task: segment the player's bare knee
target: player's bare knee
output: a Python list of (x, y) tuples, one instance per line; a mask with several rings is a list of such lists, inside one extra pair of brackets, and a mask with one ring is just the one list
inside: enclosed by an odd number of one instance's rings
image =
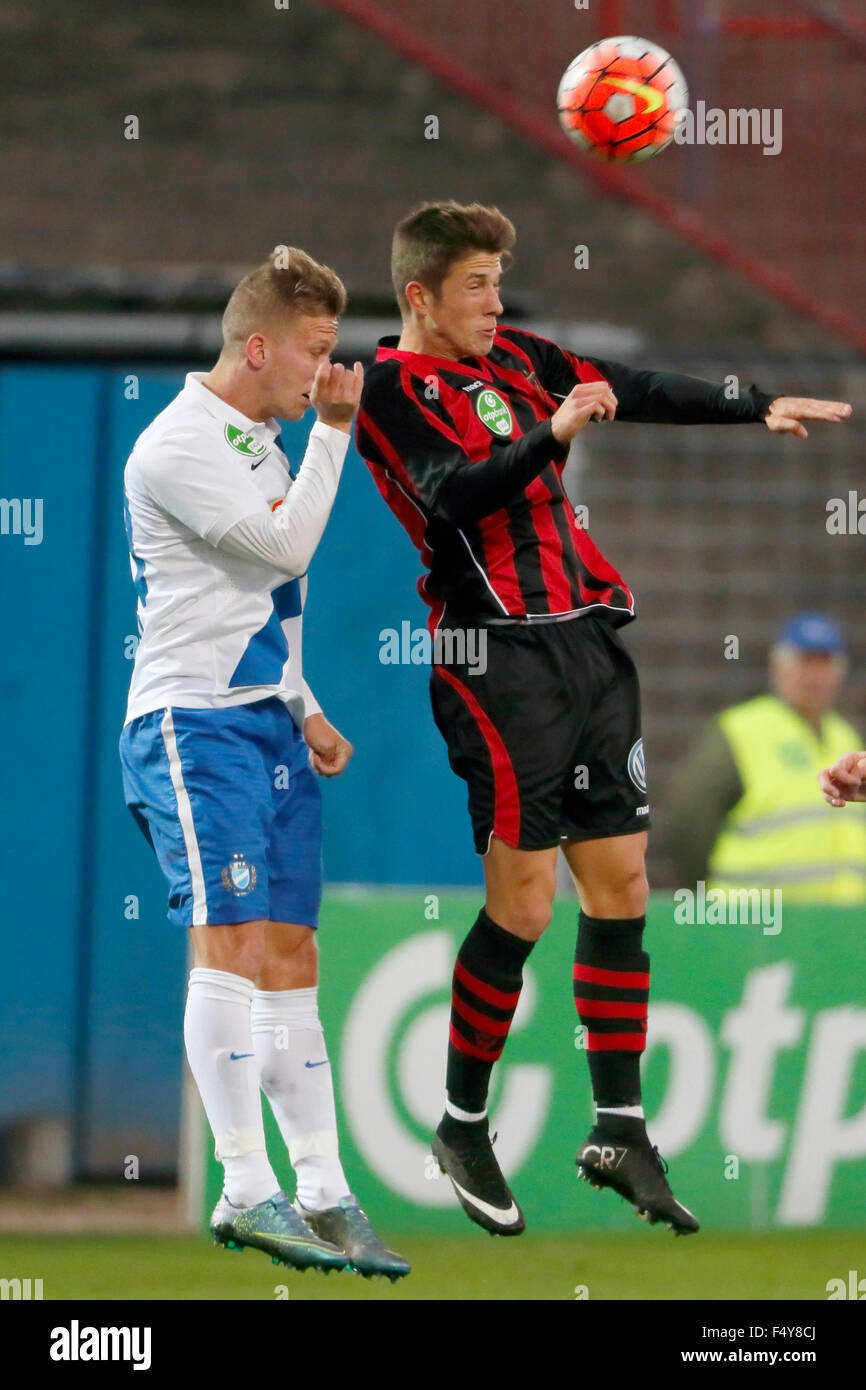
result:
[(242, 923), (229, 927), (217, 924), (194, 930), (194, 954), (196, 966), (218, 970), (237, 975), (254, 981), (258, 976), (265, 958), (265, 945), (263, 931), (255, 929), (254, 924)]
[(260, 989), (273, 991), (315, 987), (318, 981), (318, 951), (315, 933), (310, 929), (290, 928), (278, 929), (285, 924), (269, 923), (266, 939), (266, 954), (257, 977), (257, 984)]
[(631, 918), (644, 915), (647, 907), (649, 886), (645, 871), (641, 868), (626, 870), (610, 875), (604, 883), (585, 885), (583, 894), (586, 912), (590, 915), (605, 918)]
[(552, 894), (536, 890), (526, 892), (515, 892), (512, 896), (507, 909), (502, 915), (507, 919), (499, 924), (507, 930), (527, 940), (537, 940), (544, 932), (552, 919)]
[(622, 917), (636, 917), (645, 915), (647, 908), (649, 892), (649, 886), (645, 874), (640, 874), (621, 894), (623, 906)]

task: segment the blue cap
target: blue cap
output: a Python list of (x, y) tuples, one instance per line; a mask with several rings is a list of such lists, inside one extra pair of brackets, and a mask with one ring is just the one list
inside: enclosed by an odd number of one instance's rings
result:
[(818, 652), (845, 653), (845, 645), (839, 629), (829, 619), (818, 613), (802, 613), (792, 617), (776, 638), (778, 643), (795, 647), (803, 651)]

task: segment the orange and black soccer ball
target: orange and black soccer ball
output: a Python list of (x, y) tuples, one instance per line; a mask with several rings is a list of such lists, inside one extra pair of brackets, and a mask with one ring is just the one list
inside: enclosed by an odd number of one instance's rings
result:
[(645, 160), (661, 152), (673, 139), (688, 102), (688, 88), (681, 69), (671, 55), (654, 43), (636, 36), (620, 36), (599, 41), (577, 55), (564, 74), (558, 89), (559, 122), (567, 136), (581, 149), (610, 162), (629, 162)]

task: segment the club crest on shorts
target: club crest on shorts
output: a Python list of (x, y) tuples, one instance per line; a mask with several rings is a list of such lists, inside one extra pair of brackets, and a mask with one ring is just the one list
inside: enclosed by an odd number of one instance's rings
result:
[(641, 793), (646, 794), (647, 790), (644, 751), (642, 737), (633, 744), (628, 756), (627, 765), (628, 775), (635, 786)]
[(255, 888), (257, 880), (257, 872), (255, 866), (248, 863), (242, 854), (235, 854), (230, 864), (223, 868), (221, 875), (222, 882), (225, 888), (237, 896), (243, 896)]

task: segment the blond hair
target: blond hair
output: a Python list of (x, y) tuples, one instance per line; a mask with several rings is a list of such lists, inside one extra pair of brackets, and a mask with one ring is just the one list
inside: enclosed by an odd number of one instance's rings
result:
[(233, 349), (243, 345), (254, 332), (288, 324), (294, 318), (305, 315), (338, 317), (346, 310), (347, 296), (343, 283), (332, 269), (318, 263), (303, 251), (295, 247), (277, 246), (266, 262), (250, 272), (237, 285), (226, 306), (222, 319), (223, 342), (226, 348)]

